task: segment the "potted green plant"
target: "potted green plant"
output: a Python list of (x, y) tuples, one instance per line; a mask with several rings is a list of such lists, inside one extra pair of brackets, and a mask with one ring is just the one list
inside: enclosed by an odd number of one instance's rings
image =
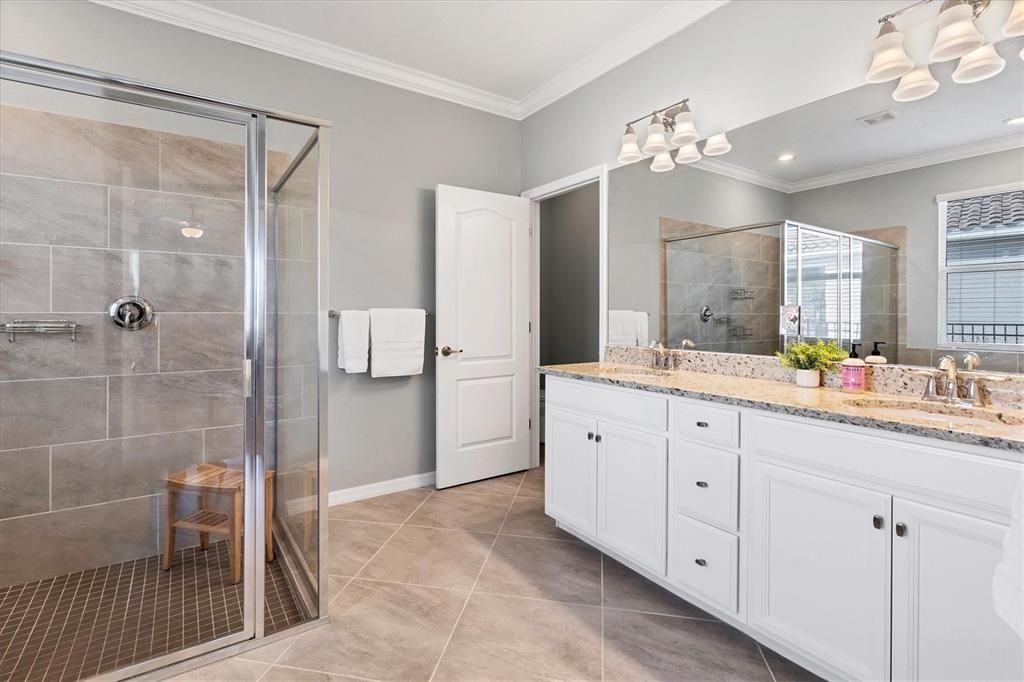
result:
[(836, 363), (846, 357), (846, 352), (834, 341), (825, 341), (819, 340), (815, 343), (799, 342), (790, 343), (784, 353), (779, 352), (775, 353), (783, 366), (796, 370), (796, 384), (802, 387), (820, 387), (822, 371), (833, 371)]

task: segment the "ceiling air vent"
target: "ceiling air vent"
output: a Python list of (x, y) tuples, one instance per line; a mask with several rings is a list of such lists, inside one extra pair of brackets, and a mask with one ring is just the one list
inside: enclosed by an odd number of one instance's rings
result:
[(855, 120), (867, 127), (873, 127), (878, 125), (895, 119), (896, 115), (893, 111), (889, 110), (878, 112), (861, 117)]

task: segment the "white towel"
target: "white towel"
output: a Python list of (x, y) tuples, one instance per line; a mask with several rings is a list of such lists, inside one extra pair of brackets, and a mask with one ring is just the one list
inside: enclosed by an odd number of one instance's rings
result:
[(370, 317), (368, 311), (358, 310), (343, 310), (339, 312), (338, 333), (338, 367), (349, 373), (366, 373), (368, 365)]
[(646, 347), (649, 339), (649, 317), (647, 312), (643, 311), (635, 311), (637, 330), (637, 345), (641, 347)]
[(1012, 506), (1010, 527), (1003, 542), (1003, 555), (994, 572), (993, 581), (993, 596), (995, 612), (1024, 640), (1024, 479), (1018, 486)]
[(422, 374), (423, 368), (426, 312), (421, 309), (370, 309), (370, 336), (371, 368), (370, 372), (372, 377), (389, 377)]
[(608, 327), (608, 345), (633, 346), (638, 346), (637, 321), (636, 312), (629, 310), (609, 310)]

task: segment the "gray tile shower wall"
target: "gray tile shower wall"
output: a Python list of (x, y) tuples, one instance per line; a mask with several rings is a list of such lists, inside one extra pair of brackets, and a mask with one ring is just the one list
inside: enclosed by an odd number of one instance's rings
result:
[[(0, 110), (0, 323), (13, 319), (72, 319), (84, 326), (76, 343), (61, 335), (28, 335), (0, 344), (0, 587), (155, 554), (159, 548), (164, 475), (198, 461), (220, 461), (241, 456), (243, 326), (244, 136), (239, 128), (238, 145), (4, 105)], [(130, 333), (114, 326), (105, 315), (110, 302), (126, 293), (145, 296), (157, 310), (154, 324)], [(288, 414), (302, 414), (302, 368), (292, 373)], [(185, 239), (179, 231), (183, 220), (201, 221), (206, 231), (201, 239)], [(306, 277), (290, 274), (303, 288), (292, 303), (311, 290)], [(288, 160), (275, 151), (271, 168), (282, 169)]]

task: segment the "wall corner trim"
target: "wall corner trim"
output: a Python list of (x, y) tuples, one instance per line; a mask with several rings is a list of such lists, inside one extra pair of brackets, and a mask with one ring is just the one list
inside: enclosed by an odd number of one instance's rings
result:
[(329, 505), (332, 506), (366, 499), (383, 495), (422, 487), (433, 486), (435, 482), (435, 471), (428, 472), (342, 489), (334, 490), (329, 493)]

